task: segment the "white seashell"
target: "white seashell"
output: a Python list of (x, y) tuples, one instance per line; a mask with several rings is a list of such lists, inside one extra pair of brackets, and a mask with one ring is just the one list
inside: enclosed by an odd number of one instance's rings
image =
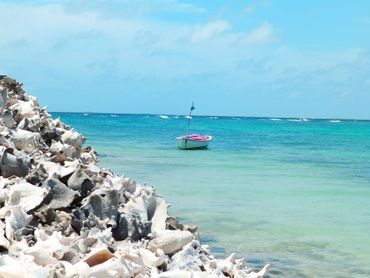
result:
[(69, 175), (73, 173), (77, 170), (78, 166), (78, 160), (76, 160), (70, 163), (65, 162), (65, 166), (49, 161), (41, 161), (38, 166), (39, 167), (43, 167), (48, 175), (49, 179), (55, 176), (56, 175), (60, 177), (64, 177)]
[(3, 146), (9, 146), (11, 145), (11, 141), (7, 139), (7, 138), (0, 134), (0, 145)]
[(227, 260), (220, 260), (217, 262), (213, 262), (215, 261), (210, 262), (209, 267), (216, 273), (225, 273), (229, 275), (229, 276), (233, 276), (235, 270), (234, 268), (234, 264), (231, 262)]
[(115, 228), (117, 225), (117, 209), (119, 205), (119, 194), (116, 190), (112, 189), (107, 189), (100, 187), (92, 192), (88, 197), (82, 200), (81, 204), (82, 204), (81, 208), (89, 211), (89, 213), (96, 215), (100, 219), (106, 224), (107, 224), (111, 227)]
[(7, 255), (3, 255), (1, 256), (0, 257), (0, 277), (3, 278), (25, 278), (26, 276), (26, 271), (23, 267), (21, 263), (17, 260)]
[(255, 272), (248, 273), (247, 275), (243, 276), (239, 275), (238, 277), (237, 275), (234, 277), (239, 278), (237, 277), (254, 278), (263, 278), (268, 272), (270, 268), (270, 265), (268, 264), (266, 265), (258, 272), (257, 273)]
[(222, 273), (226, 273), (228, 276), (238, 278), (262, 278), (268, 271), (270, 266), (266, 264), (263, 269), (258, 272), (251, 272), (249, 268), (244, 267), (244, 259), (235, 260), (235, 252), (228, 257), (229, 258), (223, 259), (215, 259), (208, 262), (205, 266), (206, 270), (214, 275), (219, 275)]
[(76, 157), (77, 153), (76, 149), (73, 146), (52, 140), (52, 143), (49, 149), (50, 152), (54, 153), (58, 153), (63, 152), (67, 157), (72, 158)]
[(34, 132), (38, 132), (40, 131), (41, 123), (41, 119), (39, 114), (35, 114), (35, 115), (29, 118), (30, 117), (26, 117), (22, 119), (18, 125), (18, 128), (21, 129), (28, 130)]
[(192, 241), (186, 245), (178, 252), (172, 256), (171, 261), (167, 268), (169, 270), (173, 270), (180, 269), (190, 271), (200, 271), (200, 266), (204, 265), (202, 258), (205, 262), (208, 258), (205, 257), (204, 252), (200, 245), (199, 241)]
[(91, 272), (90, 271), (90, 276), (95, 278), (118, 277), (133, 277), (134, 275), (134, 270), (133, 266), (129, 262), (122, 258), (113, 258), (101, 264), (96, 265), (90, 268)]
[(85, 167), (85, 172), (88, 176), (92, 178), (93, 177), (95, 177), (103, 170), (96, 165), (94, 164), (90, 164), (86, 166)]
[(1, 109), (5, 108), (6, 104), (7, 94), (6, 88), (5, 90), (4, 86), (0, 85), (0, 107)]
[(154, 193), (143, 191), (142, 190), (142, 194), (139, 196), (131, 198), (125, 205), (124, 212), (129, 215), (140, 215), (140, 218), (144, 221), (152, 221), (151, 231), (154, 232), (158, 231), (165, 230), (166, 226), (166, 220), (168, 216), (167, 211), (168, 206), (164, 199), (160, 197), (152, 195)]
[(10, 187), (8, 194), (9, 199), (6, 205), (19, 205), (26, 209), (27, 212), (31, 210), (40, 205), (43, 200), (48, 193), (48, 190), (45, 188), (37, 187), (21, 179), (17, 179), (16, 183)]
[(33, 102), (34, 107), (39, 107), (39, 105), (36, 97), (28, 94), (26, 93), (24, 93), (24, 99), (27, 101), (29, 101)]
[(62, 127), (64, 126), (59, 117), (55, 119), (50, 122), (49, 125), (53, 127)]
[(136, 260), (141, 258), (140, 257), (139, 248), (135, 245), (134, 245), (129, 241), (119, 241), (117, 244), (117, 251), (114, 253), (117, 258), (122, 257), (126, 259), (127, 260), (137, 263)]
[(62, 258), (64, 254), (67, 249), (65, 245), (62, 244), (61, 240), (61, 236), (56, 231), (50, 236), (46, 235), (45, 233), (40, 230), (35, 230), (35, 236), (37, 240), (36, 244), (23, 252), (27, 255), (34, 256), (34, 261), (36, 264), (44, 266), (50, 264), (54, 264), (58, 262)]
[(139, 251), (143, 261), (146, 266), (150, 268), (155, 267), (157, 267), (161, 265), (165, 262), (166, 257), (164, 253), (161, 249), (157, 249), (155, 253), (154, 253), (147, 249), (141, 248), (140, 247)]
[(42, 266), (37, 265), (34, 261), (34, 258), (31, 256), (25, 255), (21, 253), (19, 257), (19, 261), (21, 264), (26, 273), (25, 274), (25, 278), (48, 278), (50, 277), (48, 269)]
[(71, 278), (74, 277), (84, 278), (91, 277), (90, 274), (90, 269), (89, 265), (84, 262), (79, 262), (75, 264), (72, 265), (71, 263), (64, 261), (60, 261), (60, 263), (64, 266), (65, 272), (65, 277)]
[(114, 241), (112, 235), (111, 228), (106, 229), (103, 231), (102, 231), (97, 228), (91, 228), (88, 233), (87, 237), (89, 238), (93, 238), (97, 239), (97, 242), (107, 246), (111, 245), (113, 242)]
[(0, 176), (0, 202), (4, 202), (5, 203), (7, 196), (8, 193), (7, 193), (9, 189), (5, 187), (9, 184), (11, 184), (10, 180), (7, 178), (3, 178), (5, 177)]
[(5, 225), (1, 220), (0, 222), (0, 246), (4, 247), (4, 248), (8, 249), (10, 245), (9, 241), (5, 238)]
[(19, 230), (27, 225), (31, 222), (33, 217), (31, 215), (27, 215), (26, 211), (22, 206), (16, 205), (14, 206), (10, 206), (6, 207), (7, 212), (6, 215), (5, 219), (6, 227), (6, 236), (8, 239), (12, 239), (15, 231)]
[(77, 132), (72, 129), (73, 130), (66, 130), (63, 134), (61, 138), (61, 141), (66, 144), (72, 145), (75, 149), (80, 150), (82, 145), (86, 139), (86, 138)]
[(67, 176), (71, 174), (76, 171), (79, 165), (79, 161), (77, 160), (73, 160), (75, 161), (69, 162), (65, 161), (64, 165), (66, 166), (61, 166), (57, 172), (58, 176), (63, 177)]
[(165, 230), (166, 226), (166, 220), (168, 217), (168, 205), (163, 198), (159, 197), (152, 197), (148, 203), (147, 211), (148, 215), (151, 219), (152, 223), (152, 227), (151, 228), (152, 232), (160, 231), (161, 230)]
[(158, 275), (153, 275), (154, 278), (189, 278), (193, 278), (193, 277), (192, 273), (187, 271), (181, 270), (176, 270), (172, 271), (168, 271), (161, 273)]
[(129, 179), (128, 177), (124, 177), (122, 181), (123, 186), (126, 190), (128, 192), (131, 194), (134, 194), (138, 188), (139, 188), (143, 187), (134, 180)]
[(187, 244), (191, 242), (193, 240), (193, 236), (190, 232), (186, 231), (174, 230), (164, 230), (162, 231), (154, 233), (156, 237), (153, 239), (151, 243), (161, 249), (162, 249), (165, 254), (171, 254), (179, 250)]
[(62, 234), (63, 233), (54, 231), (52, 234), (53, 235), (48, 235), (44, 230), (40, 229), (36, 229), (34, 233), (35, 235), (36, 240), (43, 240), (41, 241), (51, 240), (56, 241), (65, 246), (67, 246), (71, 244), (75, 239), (75, 237), (71, 236), (67, 237), (62, 235)]
[(91, 151), (87, 152), (83, 152), (80, 156), (80, 158), (84, 165), (85, 164), (89, 164), (93, 163), (97, 161), (97, 158), (94, 152), (95, 151)]
[(77, 191), (75, 191), (71, 189), (61, 182), (56, 178), (51, 178), (44, 181), (42, 186), (49, 189), (48, 195), (45, 199), (44, 204), (51, 208), (55, 209), (64, 208), (68, 207), (78, 195)]
[(232, 253), (228, 258), (219, 260), (214, 260), (210, 261), (207, 267), (205, 267), (210, 269), (215, 273), (225, 273), (229, 275), (227, 276), (231, 276), (233, 277), (236, 270), (235, 261), (235, 253)]
[(13, 132), (11, 138), (15, 145), (18, 150), (22, 150), (26, 152), (27, 153), (32, 153), (38, 146), (41, 135), (38, 133), (36, 133), (20, 129), (17, 129), (17, 130)]
[(179, 270), (175, 270), (171, 271), (167, 271), (159, 274), (155, 274), (151, 276), (154, 278), (205, 278), (226, 277), (224, 276), (215, 276), (211, 274), (204, 272), (197, 271), (195, 272), (191, 271)]
[(144, 275), (145, 276), (149, 270), (157, 267), (153, 267), (148, 261), (148, 264), (146, 265), (140, 252), (140, 249), (144, 249), (145, 245), (144, 242), (139, 242), (133, 243), (121, 241), (118, 245), (119, 245), (117, 251), (115, 252), (115, 256), (119, 258), (123, 258), (130, 262), (132, 264), (133, 270), (137, 275)]
[(19, 115), (19, 120), (21, 120), (24, 118), (30, 118), (34, 116), (37, 112), (36, 107), (35, 109), (35, 104), (32, 100), (30, 101), (24, 101), (18, 100), (16, 103), (9, 107), (9, 109), (14, 111), (17, 110)]
[(4, 136), (8, 136), (9, 134), (9, 129), (8, 128), (4, 126), (0, 126), (0, 135)]
[(26, 176), (29, 171), (31, 167), (31, 165), (28, 158), (23, 154), (25, 153), (18, 152), (14, 150), (11, 148), (7, 148), (3, 146), (0, 146), (0, 171), (2, 176), (7, 177), (14, 175), (22, 177)]
[(2, 114), (1, 119), (2, 123), (8, 128), (14, 128), (16, 127), (16, 123), (13, 117), (13, 113), (11, 111), (7, 110), (5, 110)]

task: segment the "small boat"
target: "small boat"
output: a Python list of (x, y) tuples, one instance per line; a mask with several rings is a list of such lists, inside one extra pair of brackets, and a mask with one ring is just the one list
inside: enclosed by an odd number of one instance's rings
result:
[[(197, 149), (206, 148), (212, 140), (212, 136), (207, 135), (203, 136), (199, 134), (190, 134), (192, 135), (187, 135), (175, 138), (177, 139), (178, 145), (179, 148), (184, 150), (189, 149)], [(192, 112), (195, 108), (193, 102), (192, 105), (190, 109), (190, 112), (188, 116), (184, 116), (188, 119), (188, 131), (189, 129), (190, 121), (192, 118)]]
[(178, 143), (178, 147), (183, 150), (188, 149), (195, 149), (206, 148), (212, 140), (212, 136), (207, 136), (209, 135), (204, 136), (197, 134), (193, 134), (189, 135), (178, 137), (176, 139)]

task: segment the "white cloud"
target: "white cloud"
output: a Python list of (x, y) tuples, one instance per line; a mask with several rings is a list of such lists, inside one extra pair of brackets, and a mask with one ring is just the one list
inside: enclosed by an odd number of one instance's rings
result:
[(219, 35), (223, 33), (231, 28), (231, 26), (227, 21), (223, 20), (217, 20), (204, 25), (197, 25), (194, 29), (191, 35), (190, 41), (195, 43), (198, 42), (206, 41), (211, 39), (218, 35)]
[(89, 11), (97, 12), (101, 16), (108, 18), (123, 18), (147, 17), (147, 16), (160, 18), (164, 15), (176, 15), (176, 19), (184, 16), (188, 16), (202, 14), (207, 12), (207, 9), (197, 5), (175, 0), (134, 0), (136, 1), (128, 0), (116, 0), (102, 1), (80, 0), (76, 1), (59, 1), (59, 4), (64, 6), (70, 13), (79, 13)]
[(203, 13), (207, 12), (207, 9), (192, 4), (186, 3), (181, 3), (177, 1), (173, 0), (166, 0), (168, 1), (163, 1), (162, 6), (166, 6), (166, 4), (168, 8), (166, 9), (171, 10), (176, 12), (189, 13)]
[[(197, 25), (193, 20), (179, 21), (165, 17), (159, 19), (155, 17), (143, 16), (139, 13), (128, 16), (115, 11), (115, 17), (107, 16), (107, 11), (103, 17), (100, 9), (71, 9), (61, 4), (25, 5), (1, 2), (0, 7), (0, 60), (2, 69), (20, 79), (27, 78), (36, 84), (48, 84), (63, 92), (69, 90), (67, 83), (73, 83), (82, 96), (88, 96), (88, 90), (105, 91), (105, 84), (110, 84), (113, 93), (120, 86), (127, 91), (162, 91), (163, 95), (170, 96), (175, 91), (180, 94), (190, 87), (194, 92), (227, 91), (231, 94), (256, 91), (279, 92), (313, 91), (328, 87), (325, 82), (331, 81), (333, 90), (342, 88), (348, 92), (361, 91), (368, 92), (369, 83), (368, 74), (370, 53), (363, 53), (356, 49), (349, 51), (311, 53), (283, 47), (281, 40), (261, 48), (261, 44), (273, 41), (275, 34), (274, 28), (268, 21), (249, 31), (236, 31), (238, 26), (232, 27), (230, 21), (220, 19)], [(161, 10), (190, 9), (197, 12), (197, 7), (185, 7), (177, 1), (160, 0), (170, 6)], [(103, 78), (109, 80), (101, 84), (93, 83)], [(207, 43), (201, 42), (212, 42), (212, 47)], [(177, 8), (171, 5), (180, 4)], [(50, 95), (51, 103), (55, 102)], [(113, 10), (108, 4), (107, 9)]]
[(272, 40), (273, 36), (273, 28), (271, 24), (267, 22), (265, 22), (255, 29), (251, 31), (240, 36), (237, 41), (239, 44), (243, 44), (247, 45), (252, 44), (258, 44), (268, 42)]
[(366, 24), (370, 24), (370, 17), (368, 16), (361, 16), (354, 18), (354, 21), (358, 23), (364, 24), (368, 25)]

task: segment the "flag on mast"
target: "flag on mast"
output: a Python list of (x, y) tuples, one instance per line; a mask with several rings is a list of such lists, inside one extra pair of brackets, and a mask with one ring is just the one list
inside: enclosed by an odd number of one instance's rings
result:
[(193, 111), (195, 109), (194, 104), (194, 102), (192, 102), (191, 110), (189, 111)]
[(187, 118), (188, 118), (188, 124), (187, 127), (189, 131), (190, 120), (192, 117), (191, 118), (192, 111), (196, 108), (194, 106), (194, 102), (192, 102), (191, 108), (189, 114)]

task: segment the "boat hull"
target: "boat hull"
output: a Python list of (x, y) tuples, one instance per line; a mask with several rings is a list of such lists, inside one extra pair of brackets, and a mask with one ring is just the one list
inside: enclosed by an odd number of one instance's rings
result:
[(198, 149), (207, 148), (211, 141), (212, 137), (210, 136), (208, 136), (206, 140), (196, 140), (189, 138), (185, 137), (180, 137), (176, 139), (178, 144), (178, 148), (185, 150), (186, 149)]

